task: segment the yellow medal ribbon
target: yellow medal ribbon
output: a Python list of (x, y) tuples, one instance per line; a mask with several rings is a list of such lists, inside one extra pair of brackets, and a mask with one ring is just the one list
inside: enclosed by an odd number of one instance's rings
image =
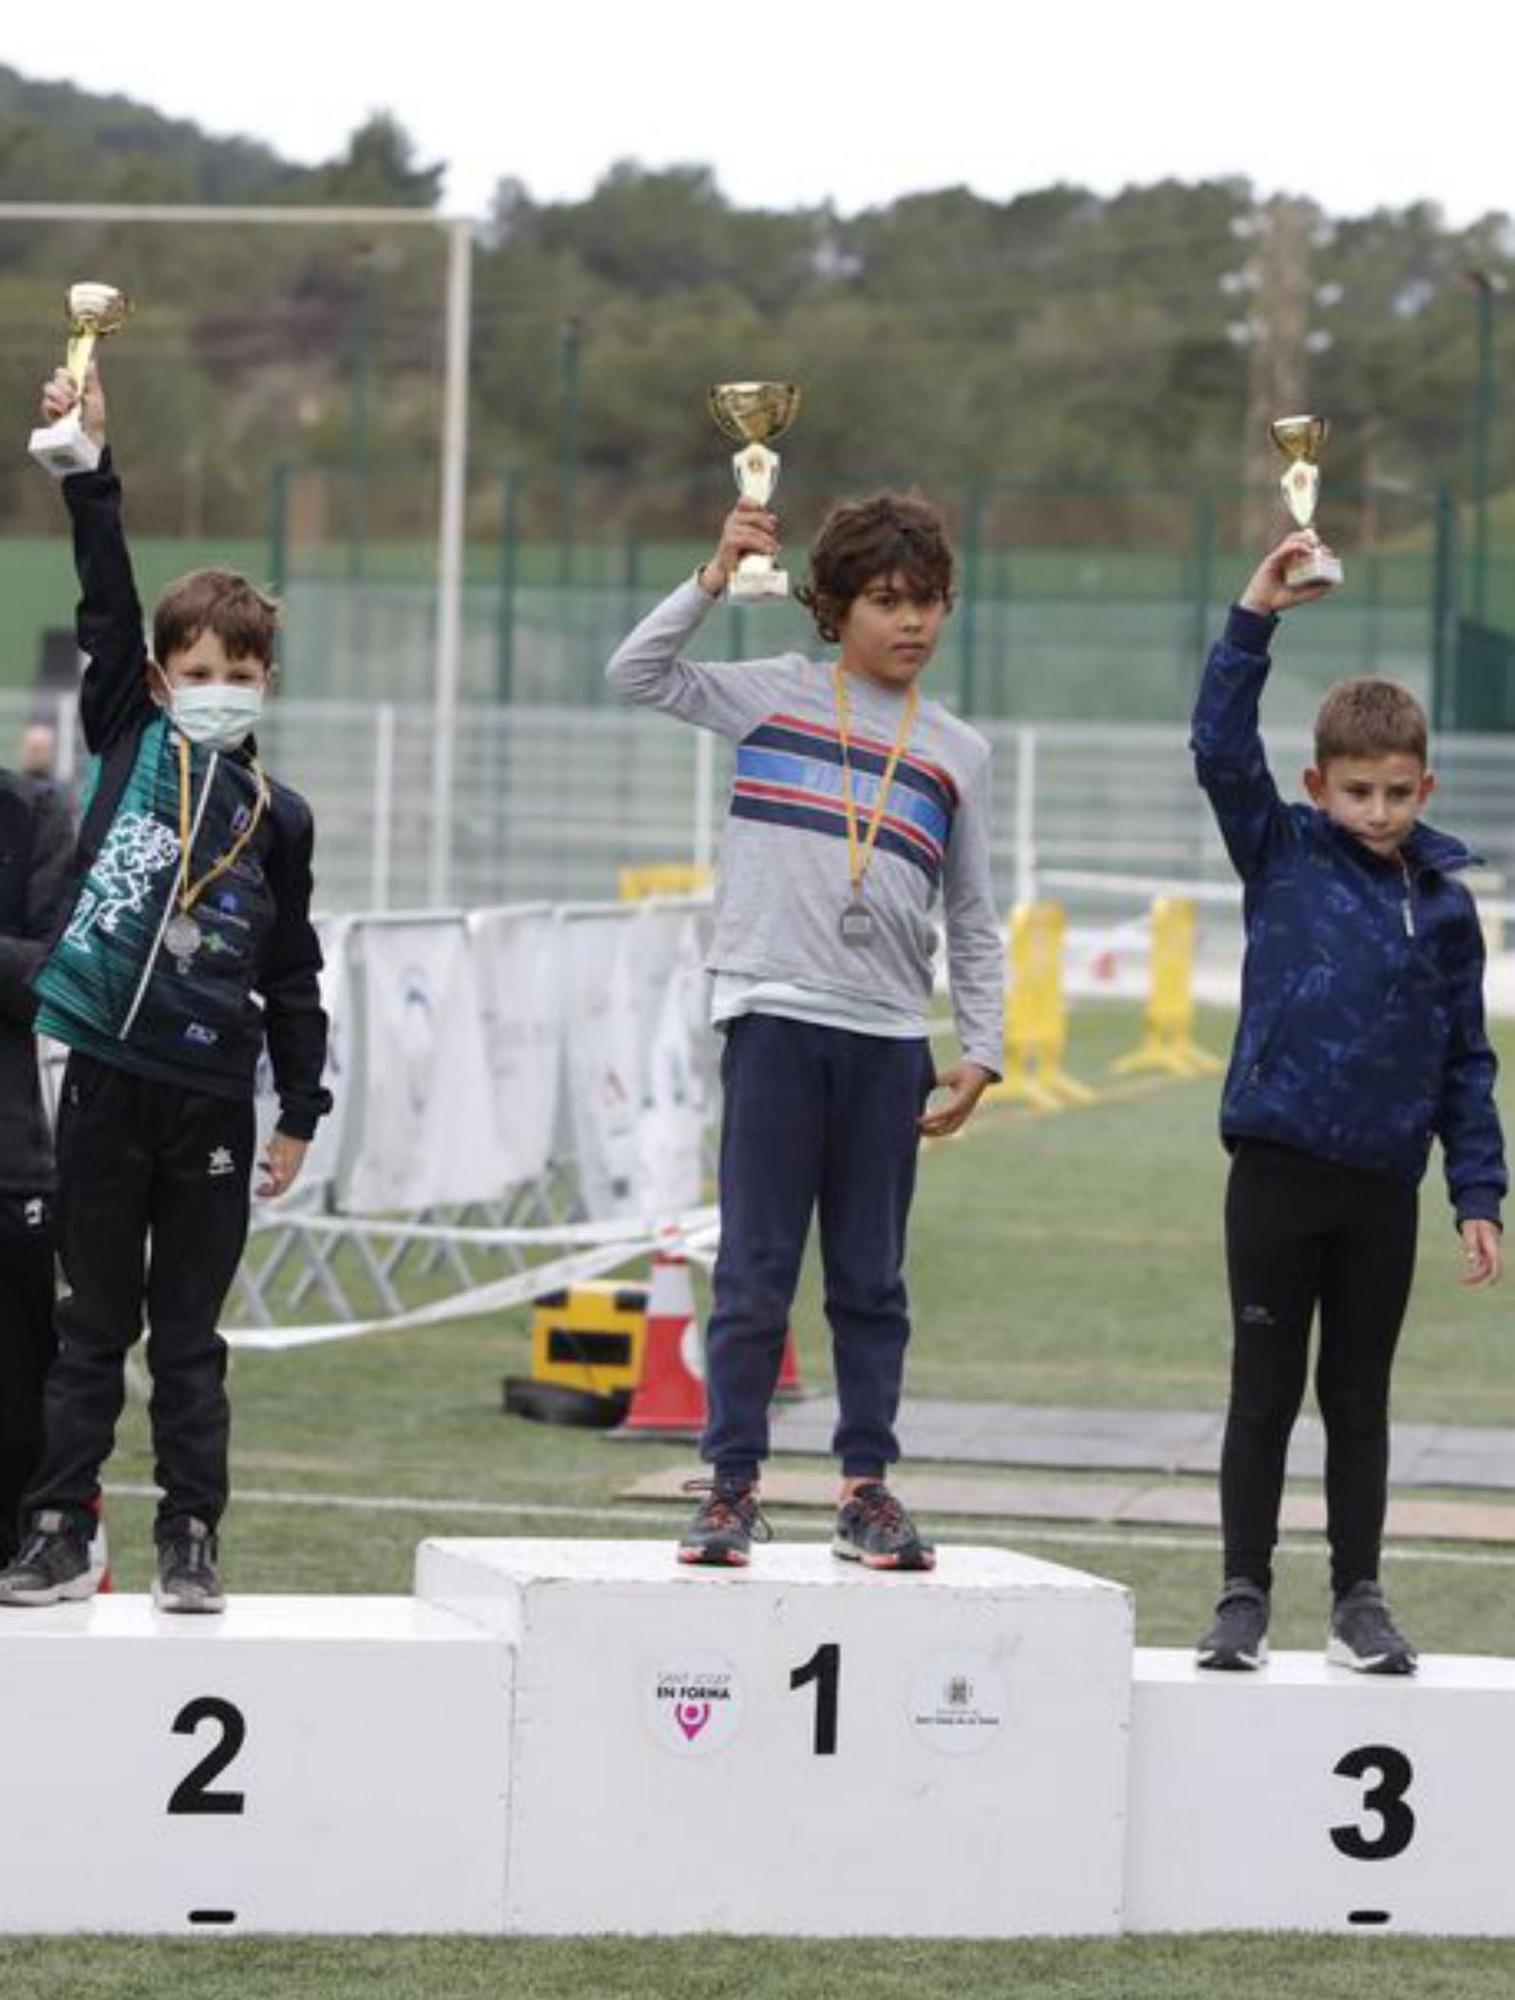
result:
[(226, 853), (195, 881), (190, 880), (191, 846), (191, 770), (189, 743), (181, 736), (178, 741), (179, 785), (179, 807), (181, 850), (177, 897), (180, 915), (189, 918), (194, 904), (209, 886), (232, 867), (254, 835), (269, 801), (268, 785), (260, 764), (254, 757), (250, 764), (257, 786), (256, 803), (248, 824)]
[(864, 838), (859, 839), (857, 808), (853, 792), (849, 737), (850, 717), (844, 670), (839, 663), (835, 668), (835, 700), (842, 765), (843, 798), (847, 825), (849, 878), (854, 901), (861, 903), (863, 884), (887, 805), (897, 767), (909, 740), (919, 704), (918, 685), (910, 685), (905, 712), (880, 781), (878, 794)]

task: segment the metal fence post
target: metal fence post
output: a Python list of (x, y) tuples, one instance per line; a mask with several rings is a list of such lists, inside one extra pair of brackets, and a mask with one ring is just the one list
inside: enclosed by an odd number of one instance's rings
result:
[(395, 708), (393, 702), (383, 702), (376, 706), (371, 810), (372, 818), (371, 866), (369, 895), (371, 908), (378, 913), (389, 910), (391, 900), (391, 869), (395, 764)]
[(1216, 507), (1213, 496), (1207, 491), (1196, 496), (1194, 521), (1193, 644), (1187, 670), (1181, 677), (1180, 688), (1186, 707), (1193, 694), (1210, 641), (1211, 599), (1213, 594), (1217, 531)]
[(518, 499), (519, 475), (514, 468), (506, 468), (501, 475), (501, 537), (499, 555), (498, 586), (499, 593), (496, 632), (496, 700), (507, 705), (514, 695), (517, 571), (518, 567)]
[(269, 543), (269, 573), (272, 592), (282, 598), (287, 585), (288, 569), (288, 493), (290, 468), (287, 462), (281, 460), (273, 467), (270, 492)]
[(1456, 512), (1450, 490), (1443, 484), (1435, 495), (1434, 547), (1432, 589), (1431, 684), (1433, 726), (1439, 730), (1454, 729), (1459, 721), (1455, 661), (1458, 592), (1456, 574), (1457, 553)]
[(962, 714), (972, 717), (977, 711), (977, 634), (979, 611), (978, 602), (982, 578), (981, 543), (984, 497), (983, 483), (975, 479), (969, 486), (964, 516), (962, 610), (960, 654), (959, 703)]

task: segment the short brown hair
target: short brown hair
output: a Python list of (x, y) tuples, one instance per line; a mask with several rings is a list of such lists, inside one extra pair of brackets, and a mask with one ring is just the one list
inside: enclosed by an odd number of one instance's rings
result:
[(154, 611), (154, 656), (161, 665), (174, 653), (186, 650), (208, 629), (219, 638), (229, 659), (253, 659), (271, 667), (279, 621), (279, 604), (236, 571), (205, 567), (188, 573), (166, 586)]
[(809, 549), (810, 578), (795, 594), (810, 610), (822, 640), (833, 643), (841, 638), (841, 625), (853, 601), (874, 578), (898, 573), (917, 596), (952, 606), (954, 559), (942, 513), (920, 496), (883, 492), (862, 500), (839, 503), (828, 512)]
[(1375, 678), (1343, 680), (1327, 692), (1316, 717), (1314, 754), (1316, 767), (1323, 769), (1333, 757), (1375, 757), (1397, 753), (1413, 756), (1424, 766), (1428, 756), (1428, 726), (1424, 709), (1413, 694), (1395, 683)]

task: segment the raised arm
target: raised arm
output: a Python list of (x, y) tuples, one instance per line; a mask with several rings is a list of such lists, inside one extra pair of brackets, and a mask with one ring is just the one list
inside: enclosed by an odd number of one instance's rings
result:
[[(151, 707), (144, 676), (147, 660), (142, 613), (126, 543), (122, 519), (121, 486), (106, 448), (97, 470), (65, 478), (62, 490), (71, 515), (76, 570), (81, 590), (76, 619), (79, 647), (88, 659), (80, 696), (81, 721), (88, 749), (97, 753)], [(91, 367), (83, 399), (82, 420), (86, 433), (104, 449), (106, 434), (105, 400), (97, 369)], [(60, 368), (44, 388), (41, 411), (49, 423), (66, 414), (79, 399), (72, 379)]]
[(744, 500), (728, 515), (716, 553), (697, 576), (679, 587), (640, 622), (617, 649), (607, 666), (607, 679), (616, 696), (629, 703), (648, 706), (734, 740), (740, 740), (770, 712), (776, 685), (789, 671), (776, 662), (707, 665), (688, 662), (680, 656), (722, 594), (740, 556), (750, 550), (772, 551), (777, 545), (772, 518)]
[(1192, 719), (1190, 744), (1199, 781), (1208, 796), (1233, 864), (1244, 880), (1259, 872), (1272, 848), (1289, 834), (1290, 818), (1269, 770), (1259, 728), (1259, 702), (1270, 669), (1269, 646), (1280, 612), (1323, 595), (1328, 585), (1289, 586), (1283, 579), (1289, 563), (1316, 545), (1312, 536), (1290, 535), (1266, 557), (1249, 582), (1207, 660)]

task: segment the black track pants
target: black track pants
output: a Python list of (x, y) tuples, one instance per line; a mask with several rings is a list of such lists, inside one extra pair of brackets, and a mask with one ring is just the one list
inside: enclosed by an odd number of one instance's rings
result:
[(43, 1446), (43, 1387), (57, 1346), (54, 1325), (55, 1273), (53, 1206), (51, 1195), (0, 1192), (0, 1561), (8, 1561), (18, 1546), (20, 1504)]
[(227, 1351), (216, 1324), (246, 1239), (254, 1135), (252, 1104), (139, 1077), (73, 1053), (65, 1070), (58, 1130), (58, 1247), (67, 1289), (57, 1308), (58, 1354), (46, 1387), (46, 1444), (25, 1508), (59, 1508), (82, 1517), (95, 1499), (124, 1395), (124, 1359), (147, 1319), (155, 1475), (163, 1491), (158, 1526), (192, 1515), (214, 1527), (226, 1503), (229, 1414), (224, 1384)]
[(1413, 1279), (1417, 1228), (1417, 1190), (1380, 1174), (1336, 1165), (1283, 1147), (1244, 1140), (1233, 1159), (1226, 1204), (1226, 1238), (1234, 1339), (1231, 1396), (1222, 1458), (1221, 1488), (1226, 1578), (1245, 1577), (1269, 1589), (1289, 1436), (1304, 1393), (1312, 1322), (1318, 1307), (1320, 1327), (1316, 1388), (1326, 1436), (1326, 1497), (1333, 1590), (1377, 1576), (1387, 1489), (1389, 1384), (1393, 1358)]

